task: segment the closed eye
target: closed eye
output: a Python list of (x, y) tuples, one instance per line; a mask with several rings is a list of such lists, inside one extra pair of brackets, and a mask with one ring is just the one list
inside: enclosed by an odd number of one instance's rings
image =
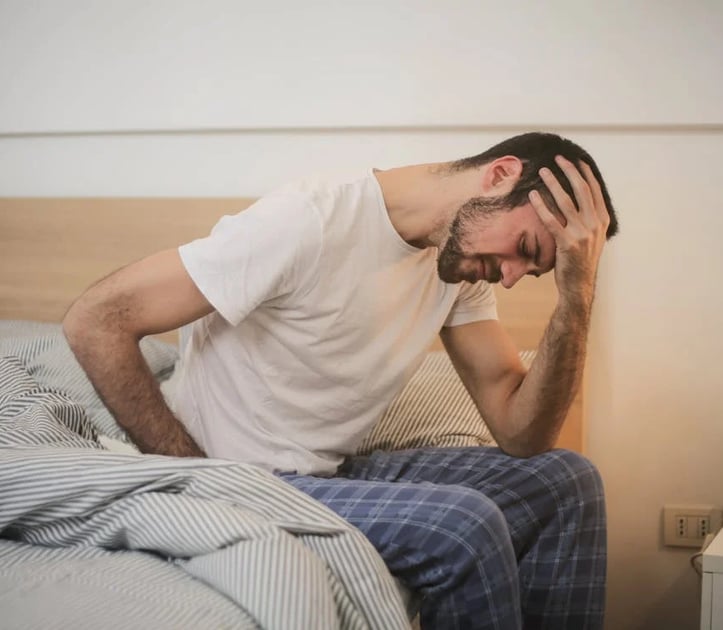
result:
[(524, 234), (520, 240), (518, 249), (521, 257), (533, 261), (537, 269), (533, 271), (530, 271), (526, 274), (539, 278), (542, 274), (540, 270), (541, 266), (541, 250), (538, 237), (535, 234), (534, 241), (534, 254), (529, 251), (527, 240)]
[(519, 255), (524, 258), (529, 259), (530, 257), (529, 251), (527, 246), (526, 237), (523, 235), (520, 240), (518, 247)]
[(534, 255), (530, 250), (528, 245), (526, 236), (523, 235), (520, 240), (518, 248), (519, 255), (524, 258), (533, 261), (536, 266), (540, 268), (541, 251), (538, 238), (535, 235), (535, 242)]

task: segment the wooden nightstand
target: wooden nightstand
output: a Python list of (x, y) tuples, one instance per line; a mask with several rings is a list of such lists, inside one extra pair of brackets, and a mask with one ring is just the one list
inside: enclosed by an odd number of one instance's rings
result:
[(707, 548), (703, 554), (702, 561), (703, 578), (702, 585), (701, 616), (701, 630), (723, 630), (723, 530), (721, 530), (713, 541)]

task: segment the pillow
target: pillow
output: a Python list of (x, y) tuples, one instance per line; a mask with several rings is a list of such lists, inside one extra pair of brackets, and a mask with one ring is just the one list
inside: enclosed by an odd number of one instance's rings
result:
[[(120, 428), (101, 400), (68, 346), (60, 324), (19, 320), (0, 320), (0, 356), (16, 356), (24, 363), (28, 372), (41, 386), (60, 390), (82, 405), (95, 429), (99, 434), (127, 442), (128, 438), (124, 430)], [(155, 377), (159, 380), (166, 378), (172, 373), (178, 354), (176, 347), (153, 338), (144, 338), (141, 342), (141, 351)]]
[[(470, 396), (461, 381), (447, 353), (443, 351), (434, 351), (428, 353), (418, 369), (358, 448), (357, 454), (364, 455), (376, 450), (397, 450), (426, 447), (458, 447), (494, 445), (494, 440)], [(528, 368), (535, 354), (534, 350), (519, 353), (524, 365)]]

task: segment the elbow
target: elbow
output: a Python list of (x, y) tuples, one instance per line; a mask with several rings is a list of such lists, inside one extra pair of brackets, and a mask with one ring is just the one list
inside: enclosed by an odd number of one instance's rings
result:
[(83, 330), (88, 328), (83, 322), (87, 322), (89, 314), (84, 302), (82, 295), (73, 303), (65, 314), (62, 320), (62, 331), (70, 347), (74, 350), (81, 342), (83, 338)]
[(499, 447), (503, 452), (511, 457), (522, 459), (527, 459), (544, 453), (552, 450), (552, 446), (537, 447), (513, 445), (508, 445), (502, 446), (498, 444)]
[(564, 417), (560, 419), (551, 417), (549, 413), (540, 416), (530, 417), (526, 416), (522, 418), (508, 416), (505, 420), (495, 423), (496, 430), (493, 434), (499, 448), (507, 455), (518, 458), (525, 459), (551, 451), (556, 447), (557, 442)]
[(97, 291), (92, 288), (74, 302), (63, 317), (62, 324), (63, 333), (71, 349), (77, 354), (78, 350), (91, 344), (97, 345), (114, 334), (123, 331), (123, 327), (117, 316), (118, 309), (96, 295)]
[(555, 439), (535, 437), (524, 435), (513, 435), (498, 439), (497, 446), (506, 454), (512, 457), (523, 459), (527, 459), (542, 454), (551, 450), (555, 447)]

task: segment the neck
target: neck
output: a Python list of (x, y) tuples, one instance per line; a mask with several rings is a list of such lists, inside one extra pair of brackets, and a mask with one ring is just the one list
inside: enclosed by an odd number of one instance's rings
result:
[(480, 195), (480, 172), (477, 168), (461, 171), (451, 171), (448, 163), (434, 163), (401, 167), (383, 171), (375, 170), (374, 173), (379, 183), (390, 219), (395, 229), (406, 242), (416, 247), (423, 248), (439, 245), (446, 235), (448, 228), (458, 209), (470, 198)]

